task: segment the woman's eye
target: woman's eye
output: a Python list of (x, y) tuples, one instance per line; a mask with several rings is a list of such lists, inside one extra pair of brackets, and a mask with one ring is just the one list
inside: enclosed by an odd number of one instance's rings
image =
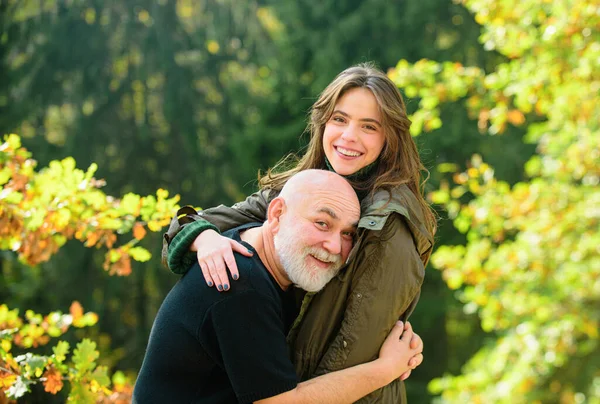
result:
[(340, 123), (344, 123), (344, 118), (337, 116), (336, 116), (331, 119), (334, 121)]
[(370, 131), (376, 131), (377, 129), (377, 127), (370, 125), (366, 125), (365, 128)]

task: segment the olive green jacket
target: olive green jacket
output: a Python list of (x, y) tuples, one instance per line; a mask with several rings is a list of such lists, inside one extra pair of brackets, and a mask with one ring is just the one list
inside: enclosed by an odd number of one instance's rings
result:
[[(393, 190), (391, 201), (387, 191), (379, 191), (372, 198), (366, 198), (361, 205), (362, 212), (356, 242), (343, 269), (324, 289), (316, 294), (307, 293), (302, 301), (300, 313), (288, 336), (297, 373), (302, 380), (370, 361), (377, 358), (382, 343), (397, 320), (406, 320), (416, 306), (424, 276), (424, 269), (433, 248), (433, 236), (426, 230), (420, 206), (409, 188), (403, 185)], [(267, 204), (277, 195), (275, 191), (260, 191), (230, 208), (223, 205), (197, 213), (189, 207), (182, 208), (166, 234), (163, 249), (163, 260), (175, 272), (183, 274), (195, 260), (195, 254), (187, 253), (190, 243), (206, 226), (205, 219), (223, 231), (245, 223), (265, 221)], [(403, 381), (397, 380), (364, 398), (359, 403), (407, 403)]]

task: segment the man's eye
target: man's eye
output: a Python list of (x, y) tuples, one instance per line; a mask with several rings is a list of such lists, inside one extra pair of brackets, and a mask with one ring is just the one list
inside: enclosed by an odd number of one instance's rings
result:
[(344, 238), (352, 240), (354, 239), (354, 233), (352, 232), (343, 232), (342, 235)]
[(326, 223), (322, 221), (317, 221), (316, 223), (318, 227), (325, 228), (327, 227), (327, 223)]

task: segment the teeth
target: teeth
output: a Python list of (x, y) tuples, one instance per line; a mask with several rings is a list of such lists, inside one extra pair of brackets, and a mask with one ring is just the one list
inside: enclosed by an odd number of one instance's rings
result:
[(326, 263), (330, 264), (328, 263), (332, 263), (335, 262), (331, 260), (326, 258), (318, 257), (314, 255), (312, 255), (312, 257), (322, 262)]
[(342, 154), (351, 157), (355, 157), (360, 156), (361, 153), (345, 149), (341, 147), (337, 147), (337, 150)]

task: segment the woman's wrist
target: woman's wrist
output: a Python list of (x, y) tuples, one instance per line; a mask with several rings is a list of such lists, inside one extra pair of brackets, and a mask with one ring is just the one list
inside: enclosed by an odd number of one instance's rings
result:
[(210, 229), (218, 231), (218, 228), (205, 220), (202, 219), (185, 225), (177, 235), (172, 240), (168, 248), (167, 264), (171, 271), (178, 274), (183, 274), (189, 269), (189, 265), (193, 263), (187, 256), (190, 255), (195, 256), (195, 253), (191, 253), (191, 246), (194, 241), (202, 232)]

